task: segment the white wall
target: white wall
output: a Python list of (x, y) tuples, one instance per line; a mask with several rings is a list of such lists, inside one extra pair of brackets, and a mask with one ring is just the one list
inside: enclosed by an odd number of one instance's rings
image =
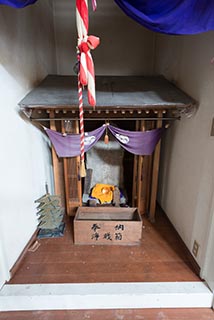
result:
[[(20, 117), (17, 104), (29, 90), (49, 73), (55, 72), (55, 53), (53, 31), (52, 4), (47, 0), (41, 0), (35, 5), (19, 10), (4, 6), (0, 6), (0, 115), (1, 122), (0, 129), (1, 152), (0, 163), (0, 240), (1, 244), (0, 251), (0, 268), (8, 278), (8, 271), (13, 265), (32, 235), (36, 228), (37, 224), (34, 200), (45, 193), (45, 182), (51, 183), (51, 161), (46, 139), (37, 128)], [(1, 278), (0, 287), (2, 284), (3, 278)]]
[(203, 266), (206, 249), (209, 226), (213, 213), (211, 209), (214, 186), (214, 137), (210, 136), (211, 125), (214, 114), (214, 64), (210, 62), (214, 54), (214, 32), (207, 33), (193, 36), (171, 36), (157, 35), (157, 41), (156, 64), (156, 72), (165, 75), (168, 79), (173, 81), (181, 88), (199, 102), (199, 108), (196, 114), (193, 118), (174, 123), (168, 132), (163, 146), (161, 164), (161, 169), (159, 189), (159, 201), (175, 227), (191, 252), (193, 241), (196, 240), (200, 245), (197, 261), (202, 268)]
[[(97, 1), (97, 10), (93, 12), (91, 6), (91, 1), (89, 1), (89, 10), (90, 14), (89, 23), (89, 33), (100, 37), (101, 41), (100, 46), (92, 52), (94, 59), (96, 75), (135, 75), (150, 74), (153, 70), (153, 62), (154, 34), (132, 20), (123, 13), (119, 7), (112, 0)], [(57, 58), (57, 66), (59, 74), (73, 74), (73, 67), (76, 61), (76, 45), (77, 41), (75, 7), (75, 1), (61, 0), (54, 0), (54, 17), (56, 38)]]

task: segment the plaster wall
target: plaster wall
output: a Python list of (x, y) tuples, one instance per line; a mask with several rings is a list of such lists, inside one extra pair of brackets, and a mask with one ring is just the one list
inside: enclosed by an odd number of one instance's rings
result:
[(45, 182), (51, 185), (52, 176), (51, 171), (51, 158), (46, 138), (40, 131), (25, 119), (21, 118), (17, 104), (26, 94), (32, 88), (48, 74), (55, 72), (55, 54), (53, 28), (52, 6), (51, 1), (43, 0), (34, 5), (21, 10), (14, 9), (6, 6), (0, 6), (0, 114), (1, 121), (0, 132), (1, 147), (0, 168), (0, 201), (1, 205), (0, 212), (0, 266), (1, 272), (0, 287), (9, 277), (9, 271), (15, 262), (35, 230), (37, 225), (36, 213), (34, 200), (45, 193)]
[(203, 268), (207, 246), (207, 239), (209, 232), (209, 226), (214, 213), (211, 209), (214, 189), (214, 137), (210, 135), (212, 123), (214, 106), (214, 64), (212, 59), (214, 54), (214, 32), (207, 33), (191, 36), (171, 36), (157, 35), (156, 68), (156, 72), (162, 74), (170, 80), (174, 82), (182, 89), (198, 101), (199, 105), (197, 113), (190, 119), (184, 118), (180, 121), (173, 124), (169, 130), (162, 145), (162, 152), (158, 199), (162, 207), (186, 244), (191, 252), (194, 240), (199, 243), (199, 250), (196, 259), (199, 265)]
[[(89, 21), (89, 33), (100, 37), (101, 41), (100, 45), (92, 53), (94, 60), (96, 75), (133, 75), (152, 74), (153, 68), (154, 33), (144, 28), (126, 16), (114, 2), (113, 0), (103, 0), (98, 2), (97, 10), (93, 12), (91, 7), (91, 3), (89, 0), (89, 10), (90, 14)], [(57, 70), (60, 75), (74, 74), (73, 67), (76, 61), (76, 49), (77, 39), (76, 24), (75, 1), (61, 0), (54, 0), (54, 16), (56, 43), (57, 63)]]

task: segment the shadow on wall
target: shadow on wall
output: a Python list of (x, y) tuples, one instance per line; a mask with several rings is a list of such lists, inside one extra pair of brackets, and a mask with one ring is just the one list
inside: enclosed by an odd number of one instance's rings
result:
[(0, 62), (11, 76), (17, 81), (21, 87), (28, 88), (34, 86), (49, 73), (55, 72), (55, 66), (56, 62), (55, 55), (55, 48), (53, 30), (53, 22), (52, 11), (50, 6), (48, 0), (42, 0), (44, 1), (20, 10), (5, 6), (1, 6), (0, 15)]
[(173, 152), (174, 154), (174, 143), (173, 143), (177, 128), (178, 124), (180, 123), (174, 122), (171, 126), (170, 128), (163, 137), (161, 143), (161, 150), (160, 167), (158, 185), (158, 202), (164, 207), (167, 200), (170, 186), (169, 179), (169, 175), (171, 171), (172, 165), (172, 161), (171, 163)]
[[(125, 15), (113, 1), (106, 0), (98, 1), (97, 10), (92, 13), (91, 4), (89, 1), (89, 34), (98, 36), (102, 41), (96, 50), (92, 51), (92, 55), (94, 59), (95, 69), (96, 75), (147, 75), (153, 73), (154, 33), (141, 26)], [(77, 37), (75, 15), (75, 1), (60, 0), (62, 1), (54, 0), (54, 17), (55, 25), (58, 73), (64, 75), (69, 74), (73, 74), (72, 68), (76, 60), (76, 49)]]

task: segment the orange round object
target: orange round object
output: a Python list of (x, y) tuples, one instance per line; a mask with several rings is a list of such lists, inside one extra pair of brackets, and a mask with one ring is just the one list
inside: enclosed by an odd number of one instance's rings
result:
[(106, 194), (109, 193), (110, 190), (107, 188), (102, 188), (101, 190), (102, 194)]

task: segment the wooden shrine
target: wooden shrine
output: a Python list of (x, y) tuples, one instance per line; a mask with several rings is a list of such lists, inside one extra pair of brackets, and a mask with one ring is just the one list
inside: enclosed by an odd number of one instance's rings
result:
[[(96, 93), (97, 101), (95, 109), (88, 105), (87, 98), (87, 90), (84, 91), (84, 116), (85, 122), (92, 121), (125, 121), (134, 123), (135, 130), (148, 130), (161, 127), (169, 122), (180, 118), (180, 113), (185, 112), (195, 104), (195, 101), (162, 76), (153, 76), (149, 77), (139, 76), (96, 76)], [(19, 103), (21, 109), (27, 116), (30, 120), (41, 124), (52, 129), (60, 132), (75, 133), (79, 133), (79, 118), (77, 84), (77, 76), (67, 76), (49, 75)], [(159, 142), (152, 156), (135, 156), (132, 164), (133, 170), (132, 181), (132, 207), (137, 207), (141, 214), (148, 213), (153, 221), (155, 215), (161, 142)], [(82, 205), (82, 182), (79, 173), (80, 161), (79, 157), (71, 158), (58, 158), (52, 147), (53, 169), (54, 173), (55, 193), (65, 199), (66, 210), (68, 215), (74, 215), (78, 207)], [(67, 120), (71, 125), (68, 132), (66, 125)], [(125, 129), (129, 130), (129, 126)]]

